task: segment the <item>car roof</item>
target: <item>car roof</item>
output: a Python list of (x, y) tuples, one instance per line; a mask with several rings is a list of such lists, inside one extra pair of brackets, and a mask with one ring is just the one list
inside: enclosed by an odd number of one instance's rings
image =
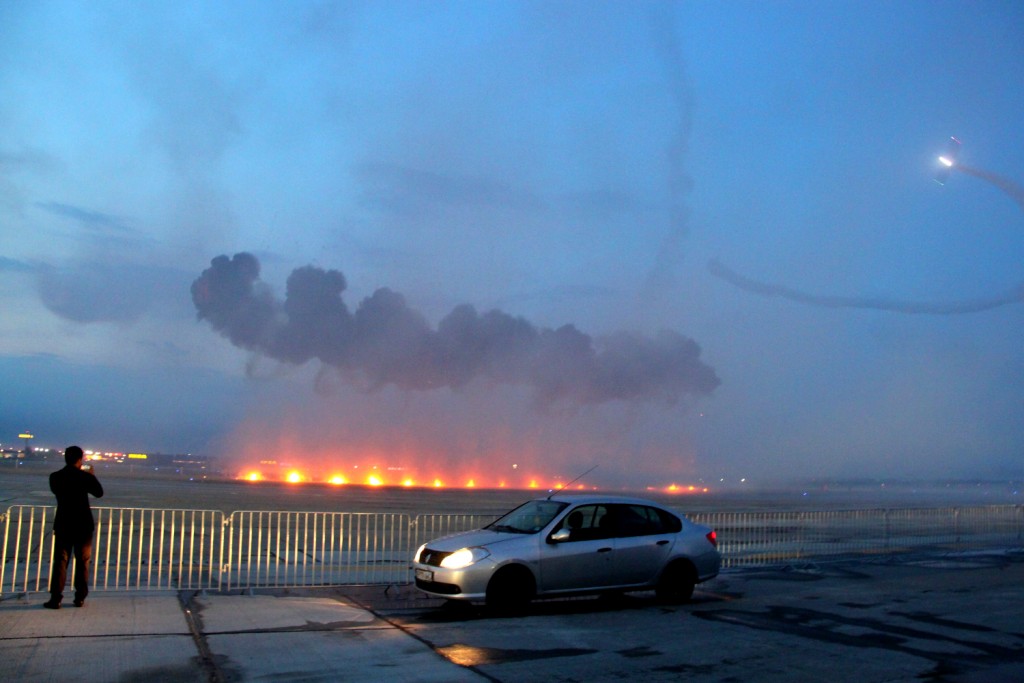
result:
[(663, 509), (668, 509), (665, 505), (652, 500), (643, 498), (630, 496), (593, 493), (582, 494), (564, 493), (557, 492), (544, 498), (539, 498), (535, 500), (549, 500), (559, 502), (563, 502), (575, 505), (580, 504), (604, 503), (615, 504), (634, 504), (651, 506)]

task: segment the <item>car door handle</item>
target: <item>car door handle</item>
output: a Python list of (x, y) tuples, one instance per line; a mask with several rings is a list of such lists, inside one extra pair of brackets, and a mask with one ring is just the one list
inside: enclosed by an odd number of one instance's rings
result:
[(597, 550), (598, 553), (604, 553), (612, 551), (612, 547), (604, 547)]
[(656, 545), (661, 546), (667, 545), (671, 541), (665, 540), (660, 540), (658, 541), (657, 541)]

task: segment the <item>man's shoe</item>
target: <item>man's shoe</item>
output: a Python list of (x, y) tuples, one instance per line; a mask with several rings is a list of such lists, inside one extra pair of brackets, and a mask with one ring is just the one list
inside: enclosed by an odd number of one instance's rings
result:
[(42, 605), (43, 607), (49, 609), (60, 609), (61, 605), (59, 600), (52, 599)]
[(85, 600), (83, 599), (74, 599), (73, 603), (75, 607), (83, 607), (84, 605)]

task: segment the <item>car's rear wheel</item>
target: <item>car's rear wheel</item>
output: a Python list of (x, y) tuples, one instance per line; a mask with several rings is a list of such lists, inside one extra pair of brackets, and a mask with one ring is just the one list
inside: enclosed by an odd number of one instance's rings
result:
[(488, 584), (486, 592), (486, 603), (488, 607), (501, 611), (514, 611), (523, 609), (533, 599), (536, 590), (535, 581), (532, 574), (527, 568), (520, 565), (509, 565), (498, 570)]
[(692, 597), (696, 581), (696, 572), (690, 563), (679, 559), (667, 566), (663, 571), (656, 588), (656, 594), (659, 599), (675, 604), (686, 602)]

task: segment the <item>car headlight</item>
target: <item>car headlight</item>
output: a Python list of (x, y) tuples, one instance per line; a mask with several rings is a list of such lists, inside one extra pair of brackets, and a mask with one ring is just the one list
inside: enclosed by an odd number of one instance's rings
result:
[(414, 562), (419, 563), (421, 560), (421, 556), (423, 552), (426, 547), (426, 544), (424, 544), (419, 547), (415, 553), (413, 560)]
[(489, 556), (490, 552), (486, 549), (481, 547), (473, 547), (471, 548), (463, 548), (452, 553), (443, 559), (440, 564), (441, 567), (451, 569), (460, 569), (473, 564)]

